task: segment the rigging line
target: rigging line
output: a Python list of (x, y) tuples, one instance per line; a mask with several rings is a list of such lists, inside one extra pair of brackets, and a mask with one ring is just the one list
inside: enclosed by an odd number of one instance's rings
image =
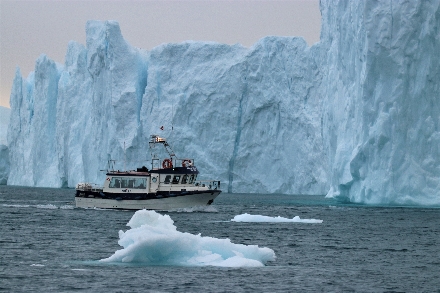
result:
[(128, 170), (126, 168), (126, 147), (125, 142), (126, 138), (125, 133), (125, 125), (123, 126), (124, 140), (124, 171)]
[(171, 120), (171, 132), (167, 132), (169, 133), (169, 139), (172, 139), (173, 135), (174, 125), (174, 100), (172, 100), (172, 108), (171, 117), (172, 115)]

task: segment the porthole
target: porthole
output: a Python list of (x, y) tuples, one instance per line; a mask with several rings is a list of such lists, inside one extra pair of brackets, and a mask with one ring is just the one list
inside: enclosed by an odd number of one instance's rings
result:
[(156, 177), (153, 177), (152, 180), (153, 183), (156, 183), (157, 179)]

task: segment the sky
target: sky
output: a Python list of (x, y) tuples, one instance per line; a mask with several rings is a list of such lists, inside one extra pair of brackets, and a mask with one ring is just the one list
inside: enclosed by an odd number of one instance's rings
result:
[(164, 0), (125, 0), (121, 1), (111, 0), (43, 0), (0, 0), (0, 106), (9, 107), (9, 97), (17, 65), (25, 78), (34, 68), (36, 59), (43, 53), (56, 62), (63, 64), (68, 43), (71, 39), (85, 45), (85, 27), (87, 20), (115, 20), (119, 22), (122, 34), (126, 41), (133, 46), (149, 50), (163, 43), (175, 43), (187, 40), (202, 41), (213, 41), (228, 44), (240, 44), (249, 47), (263, 37), (268, 35), (287, 36), (303, 36), (310, 46), (319, 40), (321, 21), (319, 6), (319, 0), (205, 0), (182, 0), (178, 1)]

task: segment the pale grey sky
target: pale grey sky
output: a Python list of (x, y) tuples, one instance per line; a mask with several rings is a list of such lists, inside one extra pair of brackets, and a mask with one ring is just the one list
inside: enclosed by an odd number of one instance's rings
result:
[(19, 66), (24, 77), (34, 70), (35, 61), (43, 52), (58, 63), (63, 63), (68, 43), (71, 39), (85, 45), (85, 24), (89, 19), (108, 20), (118, 20), (123, 36), (131, 45), (149, 50), (162, 43), (177, 42), (188, 40), (213, 41), (229, 44), (239, 43), (248, 47), (261, 38), (268, 35), (291, 36), (303, 36), (310, 46), (319, 40), (321, 20), (318, 0), (286, 0), (282, 1), (256, 0), (239, 0), (235, 1), (213, 0), (198, 1), (182, 0), (178, 1), (136, 0), (113, 1), (109, 0), (85, 0), (81, 1), (65, 0), (29, 0), (0, 0), (0, 106), (9, 107), (9, 97), (16, 66)]

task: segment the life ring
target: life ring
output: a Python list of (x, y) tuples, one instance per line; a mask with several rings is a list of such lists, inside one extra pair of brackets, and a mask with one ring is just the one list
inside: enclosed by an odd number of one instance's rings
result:
[(167, 158), (168, 159), (164, 159), (162, 163), (163, 170), (164, 169), (173, 168), (172, 160)]
[(187, 167), (192, 166), (192, 161), (189, 159), (184, 159), (182, 162), (182, 167)]

